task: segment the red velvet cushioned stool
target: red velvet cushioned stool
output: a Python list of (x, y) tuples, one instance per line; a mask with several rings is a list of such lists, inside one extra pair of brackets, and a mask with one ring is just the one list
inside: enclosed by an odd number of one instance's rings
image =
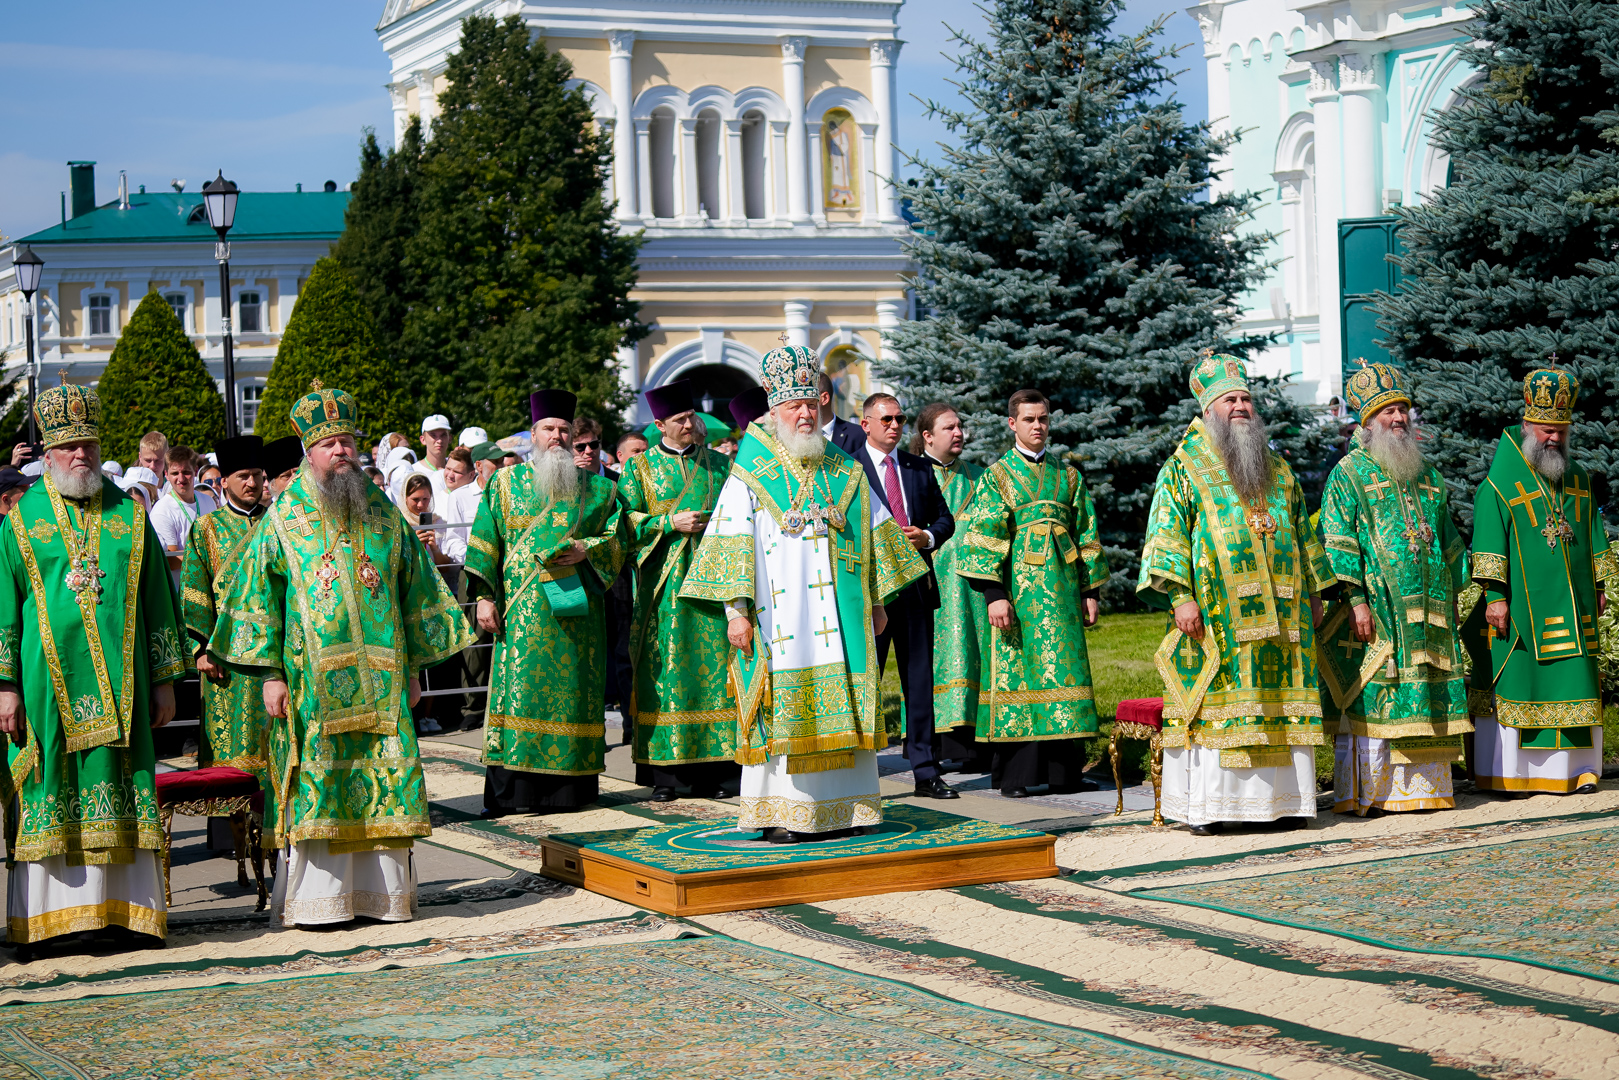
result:
[(164, 832), (164, 864), (166, 901), (171, 899), (169, 884), (173, 816), (177, 813), (188, 816), (227, 817), (231, 822), (239, 887), (248, 886), (244, 859), (251, 855), (258, 896), (257, 910), (264, 910), (268, 898), (263, 873), (262, 831), (263, 794), (258, 781), (252, 774), (235, 768), (219, 766), (194, 770), (159, 773), (155, 776), (156, 796)]
[(1123, 813), (1122, 785), (1119, 770), (1120, 758), (1119, 741), (1121, 737), (1150, 740), (1150, 778), (1154, 789), (1155, 799), (1153, 826), (1164, 826), (1164, 820), (1161, 813), (1162, 750), (1161, 739), (1164, 698), (1143, 699), (1127, 699), (1119, 702), (1110, 740), (1109, 753), (1118, 792), (1116, 816)]

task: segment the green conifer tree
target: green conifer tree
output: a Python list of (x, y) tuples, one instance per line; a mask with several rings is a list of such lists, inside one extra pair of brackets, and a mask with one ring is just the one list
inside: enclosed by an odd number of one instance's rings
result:
[(1420, 206), (1404, 209), (1402, 287), (1376, 302), (1391, 353), (1412, 372), (1423, 419), (1438, 433), (1428, 451), (1450, 483), (1450, 499), (1465, 532), (1471, 532), (1473, 500), (1503, 429), (1521, 420), (1521, 377), (1556, 353), (1556, 363), (1575, 372), (1582, 384), (1571, 441), (1573, 455), (1591, 471), (1597, 507), (1607, 506), (1619, 482), (1619, 321), (1619, 210), (1608, 196), (1619, 181), (1619, 155), (1604, 137), (1619, 126), (1619, 5), (1558, 0), (1483, 0), (1473, 6), (1470, 46), (1461, 50), (1483, 77), (1435, 120), (1434, 145), (1451, 154), (1452, 182)]
[(328, 388), (345, 390), (355, 398), (361, 432), (373, 439), (390, 430), (408, 431), (416, 410), (397, 368), (383, 362), (373, 329), (374, 316), (360, 300), (346, 270), (333, 257), (319, 259), (303, 289), (279, 345), (260, 406), (255, 432), (268, 441), (295, 433), (290, 417), (291, 406), (309, 391), (311, 381), (318, 379)]
[(349, 274), (359, 298), (375, 316), (375, 338), (389, 364), (409, 369), (408, 358), (401, 354), (399, 342), (407, 312), (415, 295), (415, 286), (404, 262), (407, 243), (418, 227), (417, 187), (423, 152), (421, 118), (412, 115), (398, 147), (382, 150), (372, 130), (367, 130), (362, 146), (359, 176), (352, 187), (345, 218), (345, 231), (331, 252)]
[(417, 227), (406, 245), (409, 304), (401, 339), (401, 355), (411, 358), (418, 398), (457, 420), (504, 432), (528, 426), (528, 394), (540, 386), (567, 387), (588, 413), (617, 409), (626, 400), (613, 360), (616, 347), (645, 335), (628, 294), (635, 280), (637, 238), (620, 235), (603, 192), (607, 154), (582, 91), (566, 89), (572, 66), (513, 18), (468, 17), (446, 73), (448, 81), (416, 181)]
[(184, 444), (200, 452), (208, 452), (225, 433), (225, 406), (215, 381), (176, 316), (172, 307), (155, 292), (149, 292), (140, 302), (118, 340), (97, 387), (101, 408), (100, 442), (103, 459), (133, 462), (141, 436), (152, 430), (164, 433), (172, 444)]
[[(1245, 194), (1208, 196), (1213, 166), (1231, 141), (1185, 119), (1170, 92), (1169, 52), (1155, 43), (1161, 23), (1134, 37), (1111, 33), (1121, 0), (1000, 0), (989, 10), (992, 39), (987, 45), (957, 33), (964, 110), (929, 104), (959, 140), (940, 163), (920, 163), (923, 185), (908, 190), (920, 228), (911, 240), (921, 318), (898, 327), (879, 373), (898, 384), (912, 409), (934, 400), (953, 404), (973, 431), (972, 456), (991, 461), (1010, 445), (1004, 403), (1018, 388), (1036, 387), (1053, 400), (1052, 449), (1081, 467), (1098, 509), (1103, 542), (1115, 574), (1103, 598), (1115, 606), (1131, 595), (1154, 479), (1195, 412), (1186, 378), (1201, 349), (1244, 353), (1258, 342), (1228, 339), (1237, 325), (1233, 300), (1261, 277), (1267, 235), (1240, 232), (1254, 200)], [(1298, 438), (1301, 413), (1272, 388), (1261, 403), (1275, 432)]]

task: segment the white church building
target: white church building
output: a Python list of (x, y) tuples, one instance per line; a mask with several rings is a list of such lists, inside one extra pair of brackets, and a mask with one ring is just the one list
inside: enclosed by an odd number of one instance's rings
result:
[(1396, 269), (1384, 259), (1397, 242), (1392, 208), (1417, 204), (1447, 182), (1449, 161), (1431, 142), (1433, 114), (1449, 107), (1476, 72), (1465, 60), (1467, 7), (1452, 0), (1208, 0), (1188, 10), (1200, 23), (1207, 69), (1209, 116), (1219, 130), (1240, 131), (1221, 189), (1257, 192), (1263, 197), (1249, 228), (1277, 235), (1270, 256), (1277, 264), (1262, 285), (1241, 299), (1244, 331), (1276, 335), (1274, 345), (1256, 358), (1256, 373), (1291, 376), (1298, 397), (1323, 404), (1341, 393), (1343, 367), (1358, 357), (1383, 358), (1368, 294), (1397, 284)]

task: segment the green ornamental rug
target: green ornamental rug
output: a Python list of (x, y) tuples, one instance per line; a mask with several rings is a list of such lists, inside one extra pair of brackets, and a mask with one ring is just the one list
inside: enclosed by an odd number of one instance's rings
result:
[(1236, 879), (1139, 890), (1134, 895), (1193, 905), (1411, 951), (1499, 958), (1619, 983), (1619, 825), (1539, 839), (1525, 839), (1471, 848)]
[(734, 940), (706, 939), (587, 948), (420, 968), (11, 1007), (0, 1014), (0, 1076), (118, 1080), (275, 1075), (413, 1080), (639, 1080), (767, 1077), (773, 1080), (880, 1077), (885, 1080), (1014, 1080), (1079, 1076), (1095, 1080), (1252, 1080), (1261, 1074), (1167, 1053), (1086, 1032), (955, 1003), (890, 981), (843, 971)]

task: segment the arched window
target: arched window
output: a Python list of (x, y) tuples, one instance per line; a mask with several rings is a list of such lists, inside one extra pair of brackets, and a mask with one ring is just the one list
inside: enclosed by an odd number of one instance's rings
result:
[(859, 130), (852, 116), (847, 110), (833, 109), (824, 115), (821, 135), (824, 204), (827, 209), (858, 209), (860, 205), (860, 187), (858, 154)]
[(653, 216), (657, 218), (672, 218), (677, 216), (675, 189), (675, 132), (677, 124), (672, 110), (660, 109), (653, 112), (648, 130)]
[(761, 111), (753, 110), (743, 115), (741, 127), (741, 151), (743, 178), (744, 210), (745, 217), (757, 220), (767, 217), (766, 180), (766, 164), (768, 125)]
[(721, 141), (723, 126), (717, 112), (705, 111), (698, 116), (695, 129), (695, 147), (698, 195), (701, 213), (710, 219), (718, 220), (722, 215), (721, 184)]

